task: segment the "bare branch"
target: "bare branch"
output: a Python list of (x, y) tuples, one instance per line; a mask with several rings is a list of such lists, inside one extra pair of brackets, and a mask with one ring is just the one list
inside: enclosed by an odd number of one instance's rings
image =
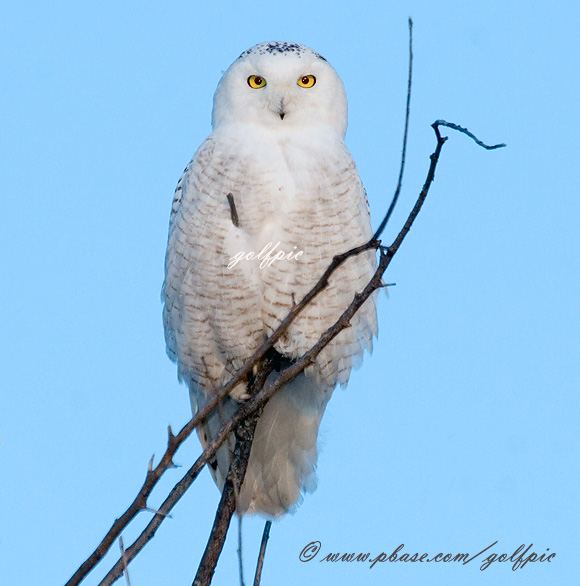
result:
[(328, 285), (329, 277), (349, 258), (371, 249), (377, 249), (381, 244), (376, 241), (371, 241), (367, 243), (334, 257), (332, 262), (317, 283), (309, 292), (289, 313), (273, 333), (244, 365), (234, 375), (231, 380), (218, 391), (213, 399), (204, 407), (174, 436), (170, 431), (167, 449), (157, 466), (151, 470), (149, 465), (145, 480), (135, 499), (127, 509), (113, 524), (101, 542), (94, 551), (77, 570), (64, 586), (77, 586), (100, 561), (106, 554), (115, 540), (139, 512), (147, 508), (147, 499), (163, 474), (169, 469), (178, 467), (173, 463), (172, 458), (177, 450), (193, 431), (221, 401), (238, 383), (246, 378), (253, 368), (273, 346), (303, 309)]
[[(350, 320), (359, 308), (374, 291), (382, 286), (381, 278), (409, 231), (426, 197), (434, 177), (435, 170), (442, 147), (447, 138), (441, 136), (435, 127), (437, 138), (437, 146), (431, 157), (431, 161), (426, 180), (415, 205), (393, 244), (387, 248), (380, 247), (380, 260), (379, 265), (371, 280), (360, 294), (355, 295), (352, 302), (333, 326), (326, 331), (312, 348), (290, 366), (282, 371), (276, 380), (243, 404), (235, 415), (225, 423), (223, 428), (208, 446), (182, 479), (177, 483), (159, 509), (160, 513), (167, 513), (172, 509), (196, 478), (203, 467), (215, 454), (219, 447), (242, 420), (257, 409), (263, 406), (276, 391), (296, 376), (312, 363), (323, 348), (343, 329), (350, 325)], [(154, 517), (136, 540), (127, 550), (127, 557), (130, 562), (154, 535), (164, 519), (163, 514), (159, 514)], [(121, 575), (122, 566), (119, 560), (98, 586), (109, 586)]]
[(413, 38), (412, 36), (413, 22), (410, 17), (408, 21), (409, 27), (409, 62), (408, 77), (407, 94), (406, 109), (404, 131), (400, 170), (396, 189), (390, 205), (384, 218), (373, 236), (373, 240), (377, 240), (382, 233), (388, 222), (393, 212), (399, 197), (402, 186), (405, 165), (407, 144), (409, 122), (410, 116), (410, 107), (412, 83), (413, 47)]
[(238, 514), (238, 547), (237, 552), (238, 556), (239, 570), (240, 586), (245, 586), (244, 578), (243, 561), (242, 536), (243, 538), (242, 531), (242, 520), (243, 518), (241, 514)]
[[(212, 578), (225, 541), (231, 518), (236, 508), (236, 495), (243, 483), (249, 458), (256, 425), (262, 412), (262, 405), (252, 411), (234, 428), (235, 444), (233, 458), (220, 501), (210, 536), (196, 575), (193, 586), (206, 586), (210, 584)], [(276, 361), (276, 353), (273, 349), (262, 361), (257, 374), (252, 378), (248, 387), (248, 394), (253, 397), (263, 388), (269, 375), (274, 370)]]
[(269, 537), (270, 530), (272, 523), (271, 521), (266, 521), (264, 529), (261, 544), (257, 565), (254, 582), (253, 586), (260, 586), (261, 576), (264, 561), (266, 548)]
[(474, 140), (478, 145), (487, 150), (492, 150), (500, 148), (506, 147), (505, 143), (496, 144), (491, 146), (487, 145), (481, 141), (473, 134), (469, 130), (458, 125), (454, 123), (443, 121), (445, 120), (438, 120), (433, 123), (432, 127), (435, 128), (439, 126), (444, 126), (458, 131), (465, 134)]

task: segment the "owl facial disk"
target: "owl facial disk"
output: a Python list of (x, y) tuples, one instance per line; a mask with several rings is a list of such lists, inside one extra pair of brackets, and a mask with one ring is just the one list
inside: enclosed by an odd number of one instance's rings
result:
[(212, 121), (214, 129), (231, 124), (240, 125), (256, 125), (263, 129), (288, 132), (303, 132), (305, 128), (323, 127), (344, 137), (347, 123), (347, 101), (342, 81), (328, 62), (317, 53), (302, 45), (275, 42), (259, 44), (245, 52), (230, 66), (221, 79), (215, 94)]

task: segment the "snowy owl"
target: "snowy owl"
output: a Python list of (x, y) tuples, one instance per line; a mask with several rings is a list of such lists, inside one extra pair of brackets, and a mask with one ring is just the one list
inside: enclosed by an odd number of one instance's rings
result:
[[(347, 101), (343, 83), (329, 63), (315, 51), (296, 43), (266, 42), (245, 51), (222, 76), (214, 96), (211, 134), (200, 146), (177, 184), (170, 220), (163, 290), (165, 336), (169, 358), (177, 362), (179, 378), (188, 384), (194, 414), (206, 404), (275, 329), (290, 309), (313, 287), (335, 255), (367, 242), (372, 235), (367, 198), (354, 162), (344, 143), (347, 121)], [(296, 508), (303, 492), (311, 492), (316, 486), (317, 436), (324, 410), (336, 384), (344, 385), (377, 334), (376, 299), (372, 295), (353, 318), (350, 327), (341, 332), (317, 358), (316, 363), (283, 388), (267, 403), (258, 422), (245, 479), (237, 497), (237, 511), (278, 517)], [(286, 365), (310, 349), (369, 281), (377, 265), (374, 250), (348, 260), (331, 278), (329, 286), (301, 313), (274, 347)], [(198, 429), (204, 448), (247, 397), (245, 384), (240, 384)], [(231, 446), (223, 444), (209, 468), (220, 490), (228, 473)]]

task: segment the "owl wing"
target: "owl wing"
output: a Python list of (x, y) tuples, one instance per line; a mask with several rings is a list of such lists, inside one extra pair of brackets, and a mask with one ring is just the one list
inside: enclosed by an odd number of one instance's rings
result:
[(165, 265), (165, 279), (162, 291), (164, 306), (163, 318), (168, 355), (178, 363), (179, 378), (187, 382), (192, 393), (210, 393), (227, 381), (257, 347), (263, 338), (259, 306), (261, 295), (261, 284), (251, 265), (240, 263), (230, 267), (232, 257), (241, 250), (248, 250), (245, 232), (234, 225), (231, 208), (227, 197), (243, 179), (242, 170), (228, 166), (227, 159), (218, 144), (210, 137), (202, 145), (186, 168), (177, 186), (172, 209)]

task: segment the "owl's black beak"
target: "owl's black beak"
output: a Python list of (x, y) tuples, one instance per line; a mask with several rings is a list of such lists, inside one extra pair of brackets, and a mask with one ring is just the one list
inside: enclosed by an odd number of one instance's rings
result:
[(286, 110), (285, 112), (287, 101), (286, 96), (284, 93), (280, 98), (279, 104), (277, 110), (277, 112), (283, 121), (286, 114)]

